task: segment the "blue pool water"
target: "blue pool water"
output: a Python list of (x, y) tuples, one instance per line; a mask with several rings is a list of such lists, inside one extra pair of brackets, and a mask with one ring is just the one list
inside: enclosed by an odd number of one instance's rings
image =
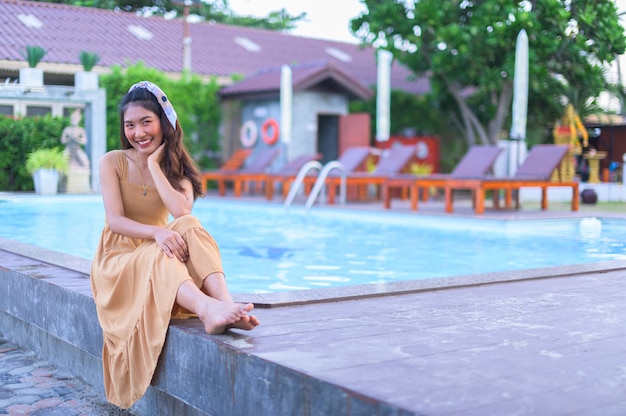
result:
[[(324, 208), (307, 211), (295, 206), (288, 213), (282, 206), (259, 203), (225, 201), (218, 199), (203, 199), (196, 202), (194, 213), (219, 243), (231, 292), (255, 293), (410, 280), (626, 259), (626, 221), (601, 219), (601, 233), (595, 222), (588, 219), (556, 220), (498, 221), (423, 216), (414, 214), (369, 212)], [(88, 259), (92, 258), (104, 221), (104, 212), (100, 196), (42, 196), (26, 195), (0, 198), (0, 237), (6, 238)]]

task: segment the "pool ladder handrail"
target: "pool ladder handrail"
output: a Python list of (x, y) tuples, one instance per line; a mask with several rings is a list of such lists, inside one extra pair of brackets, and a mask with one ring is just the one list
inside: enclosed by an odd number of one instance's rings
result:
[(321, 163), (317, 161), (309, 161), (301, 167), (295, 179), (291, 186), (288, 194), (284, 202), (284, 206), (287, 210), (291, 205), (299, 189), (302, 185), (307, 174), (312, 170), (321, 171), (322, 167)]
[(336, 160), (328, 163), (322, 167), (320, 163), (315, 161), (305, 164), (300, 170), (290, 189), (289, 193), (285, 201), (284, 206), (288, 209), (292, 203), (300, 187), (303, 185), (304, 179), (310, 170), (315, 169), (319, 171), (318, 177), (305, 203), (307, 211), (311, 208), (317, 198), (325, 186), (327, 177), (332, 170), (339, 170), (340, 176), (340, 190), (339, 203), (345, 206), (346, 198), (346, 191), (347, 173), (344, 165), (340, 162)]
[(336, 160), (327, 163), (323, 168), (310, 193), (306, 201), (305, 206), (307, 210), (310, 209), (321, 192), (325, 187), (327, 178), (331, 171), (338, 169), (340, 176), (340, 190), (339, 205), (345, 205), (346, 201), (346, 191), (347, 173), (344, 165)]

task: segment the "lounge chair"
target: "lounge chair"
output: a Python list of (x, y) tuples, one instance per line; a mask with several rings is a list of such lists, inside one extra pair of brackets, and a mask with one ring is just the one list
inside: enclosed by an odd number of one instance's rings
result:
[(318, 153), (314, 154), (307, 154), (299, 156), (286, 164), (277, 172), (267, 172), (263, 171), (257, 172), (249, 172), (241, 174), (235, 174), (231, 176), (234, 183), (235, 193), (235, 197), (241, 196), (242, 181), (253, 181), (258, 184), (265, 184), (266, 198), (271, 201), (274, 190), (274, 185), (277, 180), (283, 185), (283, 194), (285, 197), (291, 182), (301, 168), (307, 163), (311, 161), (317, 161), (322, 158), (322, 154)]
[[(570, 187), (572, 191), (571, 209), (576, 212), (579, 207), (579, 185), (577, 181), (551, 181), (551, 176), (565, 158), (569, 150), (567, 146), (547, 144), (533, 146), (524, 161), (519, 167), (512, 178), (461, 179), (449, 180), (445, 186), (445, 198), (446, 212), (453, 213), (453, 191), (459, 189), (470, 189), (473, 193), (473, 206), (476, 214), (484, 214), (484, 203), (487, 191), (493, 191), (494, 207), (498, 208), (500, 191), (505, 191), (506, 207), (511, 207), (513, 191), (518, 191), (523, 187), (540, 187), (542, 192), (541, 206), (542, 210), (548, 210), (548, 199), (547, 190), (551, 187)], [(515, 209), (519, 209), (519, 194), (518, 192)]]
[[(250, 155), (253, 149), (243, 148), (235, 151), (231, 157), (217, 170), (207, 170), (201, 172), (203, 192), (206, 193), (207, 187), (207, 182), (213, 180), (217, 180), (224, 174), (235, 172), (245, 163), (246, 160)], [(225, 191), (223, 181), (218, 181), (219, 191), (220, 195), (224, 195)]]
[(232, 182), (234, 185), (234, 190), (235, 196), (241, 196), (241, 187), (245, 179), (260, 173), (265, 173), (268, 168), (280, 153), (280, 149), (275, 147), (261, 149), (254, 153), (247, 158), (244, 166), (236, 171), (219, 171), (203, 173), (203, 182), (210, 180), (218, 181), (219, 196), (225, 196), (226, 182)]
[[(416, 153), (416, 149), (415, 145), (400, 145), (391, 147), (386, 154), (382, 154), (373, 172), (354, 172), (346, 174), (346, 187), (355, 186), (359, 189), (357, 199), (362, 200), (366, 199), (366, 189), (368, 185), (380, 186), (389, 178), (399, 174), (405, 172), (408, 167), (410, 162), (415, 158)], [(336, 188), (341, 185), (341, 174), (336, 174), (328, 177), (326, 183), (328, 190), (328, 203), (333, 204), (336, 197)]]
[(397, 175), (388, 178), (383, 185), (383, 204), (386, 209), (390, 208), (393, 189), (409, 189), (412, 210), (417, 210), (418, 195), (421, 188), (422, 200), (425, 201), (428, 199), (428, 193), (431, 188), (444, 188), (450, 179), (479, 179), (484, 178), (491, 173), (494, 164), (497, 158), (504, 149), (497, 146), (479, 145), (471, 147), (455, 167), (452, 172), (448, 174), (438, 173), (427, 175), (413, 175), (409, 174)]
[[(355, 146), (347, 148), (340, 156), (337, 160), (343, 167), (343, 170), (348, 173), (360, 172), (361, 171), (366, 171), (367, 160), (371, 157), (375, 149), (367, 146)], [(334, 170), (330, 172), (330, 176), (337, 176), (338, 172)]]

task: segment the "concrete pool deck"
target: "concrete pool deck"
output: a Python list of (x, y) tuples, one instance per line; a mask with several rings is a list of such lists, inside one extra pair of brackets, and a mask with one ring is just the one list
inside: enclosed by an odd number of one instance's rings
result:
[[(171, 411), (160, 414), (276, 415), (626, 415), (626, 262), (616, 262), (456, 277), (447, 279), (269, 295), (235, 295), (239, 301), (255, 301), (262, 325), (252, 332), (234, 331), (216, 337), (203, 334), (197, 319), (172, 323), (162, 363), (147, 397), (136, 408), (138, 414), (151, 414), (150, 402), (159, 404), (166, 393), (186, 404), (185, 413)], [(0, 240), (0, 283), (15, 296), (0, 299), (0, 324), (19, 341), (31, 343), (64, 366), (75, 369), (99, 389), (97, 321), (77, 322), (75, 314), (62, 316), (71, 304), (87, 318), (94, 313), (88, 282), (88, 261)], [(483, 217), (504, 219), (603, 216), (626, 218), (621, 213), (612, 213), (520, 210), (489, 212)], [(437, 201), (423, 205), (415, 215), (437, 213)], [(42, 316), (27, 310), (44, 303), (46, 313)], [(455, 215), (470, 215), (471, 208), (459, 206)], [(204, 387), (179, 382), (205, 380)], [(69, 355), (59, 351), (67, 346), (73, 342)], [(381, 209), (375, 203), (359, 209)], [(205, 351), (188, 353), (194, 346)], [(62, 326), (70, 318), (70, 329)]]

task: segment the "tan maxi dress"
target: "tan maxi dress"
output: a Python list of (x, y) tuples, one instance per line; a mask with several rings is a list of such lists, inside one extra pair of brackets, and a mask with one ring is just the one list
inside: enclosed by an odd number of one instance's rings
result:
[(164, 343), (170, 319), (191, 316), (175, 302), (178, 287), (186, 280), (192, 279), (197, 286), (201, 287), (203, 279), (211, 273), (223, 271), (218, 246), (196, 218), (189, 215), (178, 218), (168, 224), (169, 215), (156, 190), (150, 187), (145, 197), (141, 185), (128, 182), (128, 162), (123, 151), (116, 151), (121, 192), (125, 213), (128, 218), (142, 223), (162, 226), (179, 231), (189, 248), (189, 259), (184, 263), (175, 258), (168, 258), (154, 240), (134, 239), (115, 233), (105, 224), (91, 268), (91, 286), (104, 339), (102, 356), (105, 394), (110, 402), (122, 408), (129, 408), (147, 391)]

